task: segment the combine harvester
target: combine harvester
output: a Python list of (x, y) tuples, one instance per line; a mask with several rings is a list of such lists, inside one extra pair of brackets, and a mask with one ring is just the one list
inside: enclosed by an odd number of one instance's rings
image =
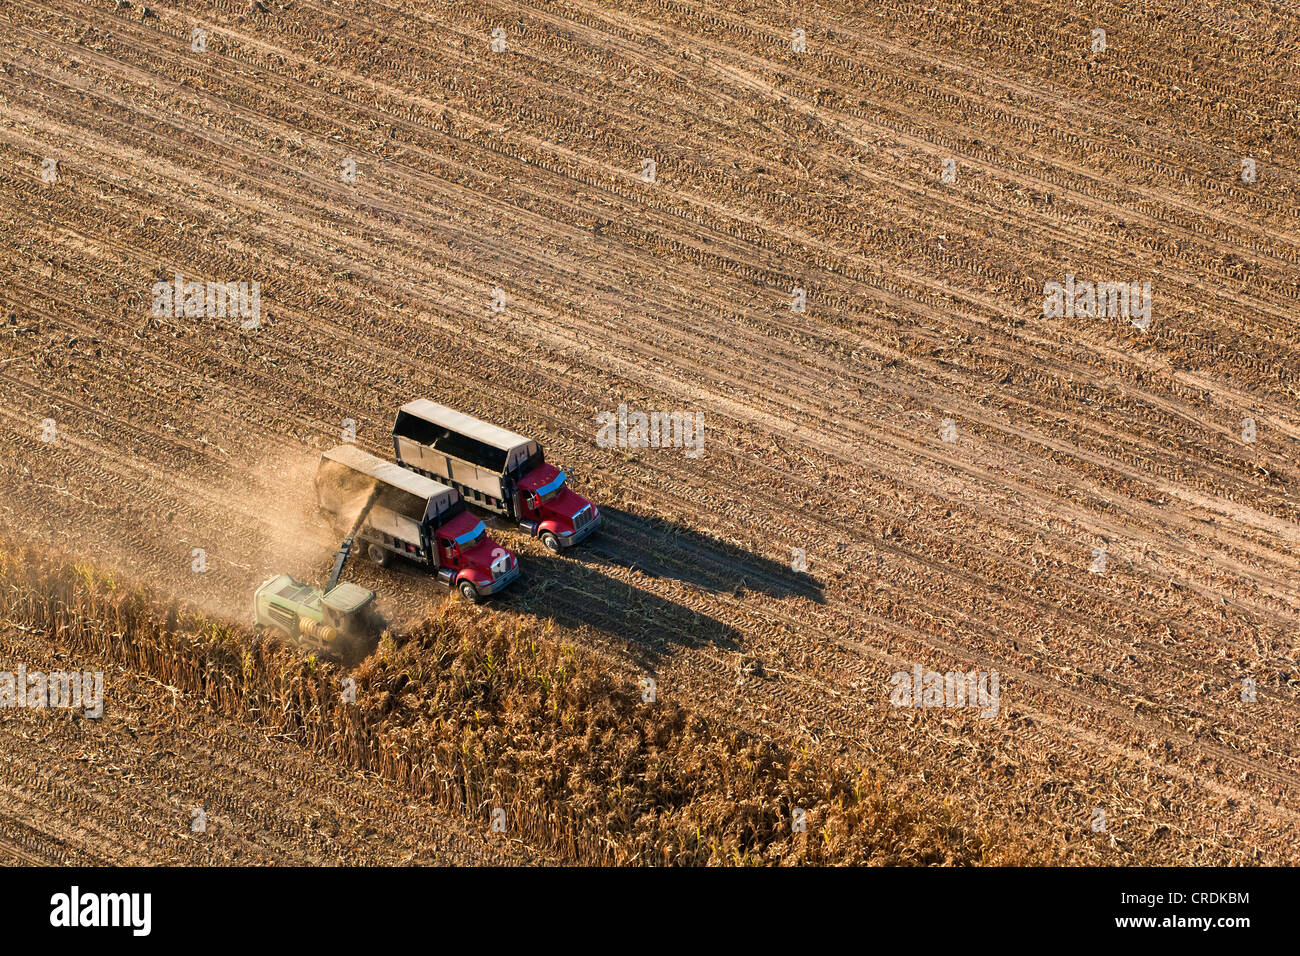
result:
[(507, 517), (541, 541), (553, 553), (582, 541), (599, 527), (602, 519), (596, 506), (567, 487), (565, 474), (546, 462), (539, 443), (421, 398), (400, 407), (393, 432), (397, 461), (422, 475), (453, 486), (472, 504)]
[[(520, 576), (517, 556), (487, 536), (483, 522), (471, 514), (457, 491), (410, 470), (367, 453), (352, 445), (340, 445), (323, 454), (315, 480), (319, 510), (338, 528), (346, 527), (358, 507), (364, 509), (354, 523), (353, 533), (375, 563), (386, 567), (397, 555), (435, 573), (438, 579), (472, 602), (498, 592)], [(373, 500), (366, 500), (374, 487)]]
[(345, 660), (365, 656), (369, 643), (382, 633), (385, 623), (375, 608), (375, 593), (352, 583), (339, 583), (342, 571), (351, 551), (355, 534), (378, 498), (380, 489), (373, 487), (352, 527), (336, 553), (334, 565), (325, 587), (320, 589), (299, 583), (288, 574), (280, 574), (263, 583), (255, 592), (253, 622), (255, 629), (265, 628), (279, 632), (306, 648)]

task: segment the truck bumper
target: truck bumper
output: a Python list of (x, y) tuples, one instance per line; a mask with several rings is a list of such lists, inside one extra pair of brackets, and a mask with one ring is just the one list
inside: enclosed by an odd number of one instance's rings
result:
[(557, 536), (562, 548), (568, 548), (584, 540), (597, 530), (603, 522), (603, 515), (598, 514), (595, 518), (582, 528), (571, 535), (567, 536)]
[(518, 564), (514, 568), (497, 578), (489, 585), (485, 587), (476, 585), (479, 594), (483, 596), (494, 594), (498, 592), (520, 577), (521, 569)]

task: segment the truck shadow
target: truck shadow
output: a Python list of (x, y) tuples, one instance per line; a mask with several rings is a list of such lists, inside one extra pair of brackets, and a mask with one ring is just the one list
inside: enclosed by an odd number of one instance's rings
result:
[(682, 648), (708, 646), (729, 651), (741, 648), (744, 636), (737, 629), (701, 611), (667, 599), (629, 583), (615, 579), (587, 564), (549, 556), (521, 556), (524, 574), (520, 581), (492, 599), (493, 605), (571, 629), (592, 628), (619, 640), (636, 664), (650, 669), (660, 660)]
[(801, 598), (819, 604), (825, 603), (822, 584), (807, 572), (792, 570), (793, 559), (782, 563), (707, 536), (678, 523), (635, 515), (617, 508), (600, 506), (605, 524), (595, 535), (564, 553), (564, 560), (615, 565), (632, 569), (651, 577), (669, 579), (712, 593), (724, 593), (740, 596), (748, 591), (776, 598)]

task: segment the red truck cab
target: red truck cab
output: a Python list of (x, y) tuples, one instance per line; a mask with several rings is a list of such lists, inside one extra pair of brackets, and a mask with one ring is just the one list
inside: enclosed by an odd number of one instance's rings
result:
[(484, 522), (466, 509), (437, 527), (435, 533), (436, 557), (440, 576), (455, 581), (463, 596), (471, 600), (498, 592), (519, 577), (520, 572), (517, 558), (514, 553), (500, 545), (487, 534)]
[(554, 552), (574, 545), (594, 532), (601, 522), (599, 511), (592, 502), (571, 490), (567, 484), (565, 474), (552, 465), (543, 463), (519, 480), (520, 526), (541, 539), (547, 548)]

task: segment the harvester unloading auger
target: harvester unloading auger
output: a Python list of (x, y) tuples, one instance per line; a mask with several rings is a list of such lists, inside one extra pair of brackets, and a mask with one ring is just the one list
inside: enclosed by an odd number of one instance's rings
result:
[(276, 575), (259, 587), (254, 596), (254, 626), (274, 629), (308, 648), (346, 659), (363, 653), (367, 643), (382, 631), (384, 623), (374, 606), (376, 596), (374, 592), (339, 580), (352, 548), (355, 536), (381, 493), (381, 486), (375, 485), (370, 492), (351, 529), (335, 553), (332, 571), (323, 590), (299, 583), (287, 574)]
[(326, 592), (331, 591), (338, 583), (343, 568), (350, 555), (355, 536), (380, 494), (381, 488), (376, 484), (359, 513), (349, 532), (345, 537), (338, 551), (334, 552), (335, 561), (331, 574), (325, 587)]

